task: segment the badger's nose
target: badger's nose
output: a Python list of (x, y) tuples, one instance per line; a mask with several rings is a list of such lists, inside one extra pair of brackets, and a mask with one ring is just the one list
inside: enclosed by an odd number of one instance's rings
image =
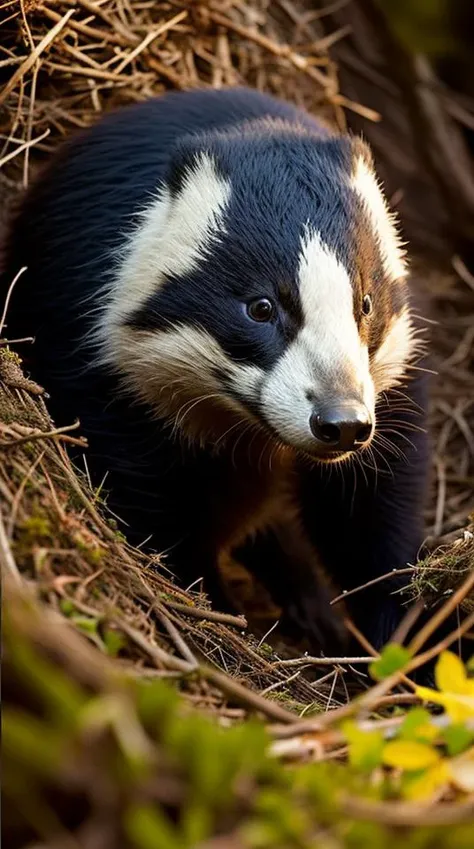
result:
[(356, 402), (318, 409), (313, 413), (310, 419), (310, 427), (313, 434), (328, 450), (345, 451), (357, 450), (370, 438), (372, 431), (372, 422), (367, 408), (362, 404)]

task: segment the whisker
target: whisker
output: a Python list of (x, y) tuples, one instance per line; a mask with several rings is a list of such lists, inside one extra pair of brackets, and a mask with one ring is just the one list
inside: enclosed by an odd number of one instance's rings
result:
[[(217, 393), (207, 394), (196, 399), (192, 399), (189, 401), (185, 402), (179, 410), (175, 417), (175, 427), (177, 432), (181, 428), (186, 417), (198, 404), (203, 402), (212, 398), (217, 398), (221, 396)], [(183, 416), (180, 414), (184, 410)]]
[[(353, 456), (354, 460), (359, 463), (359, 466), (364, 477), (365, 482), (368, 488), (369, 482), (367, 477), (363, 463), (361, 461), (361, 457), (356, 452)], [(357, 478), (355, 474), (355, 478), (357, 481)], [(354, 498), (355, 496), (355, 491), (354, 493)]]
[(382, 448), (384, 447), (387, 451), (400, 459), (404, 459), (408, 463), (408, 456), (404, 453), (400, 447), (396, 445), (393, 441), (379, 433), (377, 439), (378, 445)]
[(378, 450), (376, 445), (375, 445), (373, 441), (372, 446), (372, 450), (375, 458), (376, 453), (380, 458), (381, 458), (386, 466), (389, 473), (393, 478), (394, 474), (394, 473), (392, 468), (386, 457), (382, 452)]
[(412, 364), (405, 364), (405, 368), (415, 371), (433, 375), (438, 375), (438, 371), (435, 370), (422, 367)]
[[(391, 408), (379, 409), (376, 410), (378, 418), (385, 418), (383, 419), (391, 418), (394, 413), (401, 414), (408, 414), (409, 416), (416, 415), (419, 417), (421, 414), (417, 411), (411, 409), (400, 405)], [(410, 418), (405, 421), (409, 422)]]
[[(374, 488), (376, 491), (378, 484), (378, 480), (379, 470), (377, 466), (375, 457), (371, 445), (369, 445), (360, 456), (360, 460), (361, 464), (371, 471), (375, 472), (375, 479)], [(371, 459), (371, 463), (366, 462), (366, 455)]]
[(416, 451), (417, 449), (416, 445), (404, 434), (400, 432), (396, 429), (386, 429), (385, 433), (391, 433), (403, 439)]
[(411, 397), (399, 389), (394, 387), (393, 393), (402, 397), (412, 406), (424, 413), (424, 409)]
[(422, 433), (427, 433), (427, 429), (409, 422), (402, 420), (395, 419), (391, 419), (383, 424), (389, 424), (400, 425), (404, 429)]
[(235, 470), (236, 466), (235, 457), (236, 450), (240, 441), (244, 435), (248, 432), (254, 430), (255, 432), (253, 439), (258, 432), (258, 426), (255, 422), (249, 421), (243, 429), (240, 435), (234, 444), (232, 452), (231, 459), (232, 465)]
[(216, 449), (223, 441), (228, 435), (230, 433), (235, 429), (241, 426), (242, 424), (248, 422), (245, 418), (240, 419), (230, 427), (218, 438), (213, 447)]

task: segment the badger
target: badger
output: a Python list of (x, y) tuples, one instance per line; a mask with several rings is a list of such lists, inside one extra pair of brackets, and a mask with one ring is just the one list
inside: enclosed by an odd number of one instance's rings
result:
[[(55, 422), (64, 426), (78, 418), (88, 442), (87, 459), (93, 482), (105, 481), (110, 509), (124, 522), (129, 540), (166, 555), (168, 566), (185, 586), (199, 577), (216, 606), (233, 607), (222, 577), (222, 562), (237, 551), (282, 608), (282, 618), (295, 625), (313, 647), (327, 651), (344, 640), (344, 627), (330, 593), (347, 591), (346, 611), (376, 648), (388, 638), (403, 614), (402, 578), (375, 580), (414, 561), (423, 538), (423, 513), (428, 461), (425, 374), (416, 368), (420, 345), (409, 294), (407, 264), (395, 221), (377, 178), (370, 150), (361, 138), (333, 134), (305, 111), (254, 90), (235, 88), (171, 93), (117, 110), (65, 142), (26, 194), (10, 229), (2, 288), (5, 293), (22, 268), (9, 299), (8, 338), (34, 336), (34, 344), (22, 352), (31, 375), (47, 389)], [(365, 592), (349, 591), (367, 583)]]

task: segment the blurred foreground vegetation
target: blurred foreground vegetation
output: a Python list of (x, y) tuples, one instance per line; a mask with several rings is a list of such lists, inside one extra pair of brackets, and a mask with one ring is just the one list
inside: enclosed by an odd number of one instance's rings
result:
[[(219, 726), (218, 716), (205, 716), (187, 706), (170, 684), (162, 680), (131, 678), (116, 670), (66, 624), (57, 621), (7, 581), (4, 632), (3, 787), (4, 845), (11, 849), (32, 845), (113, 849), (183, 849), (200, 846), (245, 847), (252, 849), (336, 847), (400, 846), (400, 840), (417, 849), (471, 849), (474, 805), (468, 784), (473, 782), (472, 728), (467, 719), (474, 719), (474, 684), (463, 718), (448, 724), (452, 732), (440, 731), (425, 711), (413, 707), (400, 732), (400, 721), (392, 714), (399, 731), (397, 739), (386, 742), (380, 721), (370, 730), (350, 721), (341, 738), (349, 741), (350, 764), (346, 764), (344, 741), (330, 761), (288, 765), (292, 752), (284, 736), (276, 742), (257, 719), (227, 729)], [(457, 792), (452, 785), (445, 805), (434, 806), (429, 802), (398, 801), (407, 778), (419, 782), (436, 763), (439, 772), (445, 745), (461, 764)], [(448, 655), (447, 682), (453, 674)], [(298, 738), (299, 747), (312, 736)], [(437, 750), (432, 741), (444, 739)]]

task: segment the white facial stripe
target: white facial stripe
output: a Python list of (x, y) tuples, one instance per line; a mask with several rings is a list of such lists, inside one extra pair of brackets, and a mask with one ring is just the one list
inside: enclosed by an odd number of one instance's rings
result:
[(396, 227), (396, 216), (390, 212), (375, 174), (360, 155), (355, 162), (354, 170), (351, 179), (351, 186), (362, 201), (372, 223), (372, 226), (377, 237), (385, 272), (390, 279), (394, 280), (406, 277), (407, 271), (401, 242)]
[(304, 346), (296, 340), (278, 361), (263, 385), (261, 403), (262, 411), (269, 422), (282, 437), (291, 444), (304, 446), (305, 441), (310, 445), (313, 441), (309, 425), (313, 406), (306, 394), (306, 389), (313, 386), (315, 377), (310, 367), (311, 359), (304, 351)]
[(373, 383), (370, 373), (367, 347), (362, 345), (353, 313), (353, 290), (347, 271), (335, 256), (321, 240), (319, 233), (307, 229), (303, 237), (299, 268), (299, 289), (303, 315), (303, 326), (294, 341), (273, 369), (264, 385), (262, 403), (267, 419), (288, 440), (297, 444), (313, 442), (309, 423), (314, 404), (308, 393), (323, 400), (331, 390), (353, 400), (361, 397), (370, 413), (373, 413), (375, 400)]
[(193, 426), (192, 417), (181, 416), (179, 412), (183, 407), (183, 400), (200, 403), (211, 398), (214, 408), (224, 406), (244, 418), (245, 410), (238, 402), (226, 396), (215, 372), (216, 367), (225, 373), (230, 384), (246, 398), (255, 397), (256, 388), (264, 373), (257, 367), (234, 363), (225, 353), (217, 341), (204, 330), (182, 324), (170, 330), (149, 333), (137, 331), (129, 327), (118, 328), (115, 337), (114, 359), (131, 390), (143, 400), (150, 404), (156, 413), (174, 420), (185, 431)]
[(375, 354), (372, 368), (376, 392), (380, 393), (398, 385), (405, 375), (407, 365), (413, 357), (417, 350), (418, 344), (409, 311), (405, 308), (392, 322), (381, 345)]
[(213, 242), (223, 230), (223, 213), (229, 201), (231, 189), (230, 184), (218, 175), (213, 160), (209, 155), (202, 153), (187, 172), (182, 189), (176, 198), (172, 198), (167, 188), (160, 189), (157, 196), (140, 216), (140, 221), (124, 250), (124, 258), (110, 291), (110, 299), (97, 334), (108, 344), (111, 329), (130, 317), (161, 285), (166, 275), (184, 276), (196, 268)]
[(319, 233), (307, 229), (303, 237), (298, 273), (300, 296), (304, 319), (301, 334), (306, 341), (309, 349), (313, 348), (317, 362), (318, 370), (332, 372), (334, 361), (338, 360), (346, 366), (350, 364), (354, 365), (359, 361), (361, 344), (353, 313), (353, 294), (351, 282), (346, 270), (336, 257), (321, 240)]

